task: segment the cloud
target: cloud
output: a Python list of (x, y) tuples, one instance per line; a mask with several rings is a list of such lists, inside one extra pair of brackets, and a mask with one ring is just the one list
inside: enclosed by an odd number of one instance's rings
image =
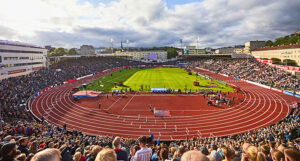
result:
[(0, 40), (3, 39), (14, 39), (17, 35), (17, 34), (13, 29), (3, 26), (0, 25)]
[(0, 26), (0, 38), (9, 39), (16, 39), (20, 41), (34, 43), (41, 45), (48, 45), (68, 47), (78, 47), (83, 44), (90, 44), (96, 46), (111, 46), (110, 39), (114, 39), (114, 46), (118, 46), (121, 41), (130, 40), (129, 46), (145, 47), (158, 46), (180, 46), (179, 39), (183, 39), (184, 45), (196, 45), (196, 41), (199, 36), (199, 47), (217, 47), (243, 44), (247, 41), (252, 40), (267, 40), (272, 39), (292, 33), (300, 29), (300, 3), (296, 0), (270, 0), (266, 1), (256, 0), (247, 1), (233, 0), (206, 0), (177, 5), (171, 7), (162, 0), (119, 0), (109, 1), (105, 3), (101, 2), (93, 4), (76, 0), (27, 0), (25, 1), (12, 0), (2, 2), (0, 8), (0, 22), (4, 22), (4, 25)]

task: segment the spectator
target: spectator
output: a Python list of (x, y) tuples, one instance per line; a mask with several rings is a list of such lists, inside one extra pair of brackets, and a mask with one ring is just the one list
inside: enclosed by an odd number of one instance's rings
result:
[(95, 161), (95, 159), (97, 155), (102, 149), (102, 147), (101, 147), (97, 145), (93, 147), (90, 155), (87, 157), (87, 161)]
[(46, 149), (41, 151), (34, 155), (32, 159), (30, 160), (33, 161), (61, 161), (62, 158), (59, 150), (58, 149), (54, 149), (53, 148), (49, 149)]
[(81, 157), (82, 157), (81, 152), (76, 152), (74, 155), (73, 160), (76, 161), (80, 161)]
[(2, 146), (0, 151), (1, 161), (15, 161), (15, 157), (17, 156), (17, 148), (16, 143), (9, 143), (5, 144)]
[(138, 139), (139, 143), (141, 149), (136, 152), (133, 158), (133, 161), (148, 161), (150, 160), (152, 155), (152, 151), (151, 149), (146, 147), (147, 139), (147, 137), (145, 136), (143, 136)]
[(29, 153), (29, 151), (27, 147), (28, 142), (28, 138), (26, 137), (24, 137), (20, 139), (19, 142), (20, 146), (19, 144), (18, 150), (22, 151), (21, 152), (21, 153), (25, 153), (26, 155), (26, 157)]
[(117, 157), (115, 152), (113, 152), (115, 151), (109, 148), (103, 148), (105, 149), (101, 150), (97, 156), (95, 161), (117, 161)]
[(209, 161), (209, 160), (205, 155), (198, 151), (194, 150), (190, 151), (189, 151), (185, 153), (184, 153), (181, 159), (181, 161)]
[(31, 153), (36, 154), (38, 149), (37, 148), (37, 141), (34, 141), (30, 144), (29, 149), (29, 153)]
[(227, 147), (222, 147), (221, 150), (222, 148), (222, 153), (225, 158), (226, 159), (221, 160), (224, 161), (232, 161), (233, 154), (232, 150)]
[(128, 161), (128, 155), (126, 151), (122, 150), (120, 146), (121, 146), (120, 141), (121, 143), (121, 139), (120, 137), (116, 137), (113, 141), (112, 143), (115, 149), (113, 149), (115, 152), (117, 156), (117, 160), (120, 161)]
[(222, 161), (222, 158), (220, 154), (219, 153), (218, 151), (217, 153), (217, 146), (216, 145), (212, 145), (210, 155), (210, 160), (217, 161)]

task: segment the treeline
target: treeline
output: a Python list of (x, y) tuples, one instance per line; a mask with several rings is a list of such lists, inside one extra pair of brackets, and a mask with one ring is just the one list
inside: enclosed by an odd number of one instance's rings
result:
[(52, 56), (57, 56), (72, 55), (79, 55), (79, 54), (76, 50), (75, 48), (67, 49), (60, 47), (61, 48), (57, 48), (53, 51), (49, 52), (49, 54), (47, 55)]
[(289, 35), (283, 37), (277, 38), (274, 42), (270, 40), (269, 39), (266, 43), (266, 46), (276, 46), (285, 45), (296, 44), (300, 44), (300, 34), (296, 33)]

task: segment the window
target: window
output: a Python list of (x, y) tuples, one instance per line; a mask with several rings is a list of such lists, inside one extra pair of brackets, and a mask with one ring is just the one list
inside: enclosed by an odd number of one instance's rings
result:
[(14, 50), (8, 50), (0, 49), (0, 52), (13, 53), (44, 53), (40, 51), (28, 51)]
[(5, 67), (11, 67), (22, 66), (33, 65), (40, 64), (44, 64), (41, 62), (34, 62), (32, 63), (24, 63), (10, 64), (6, 64)]

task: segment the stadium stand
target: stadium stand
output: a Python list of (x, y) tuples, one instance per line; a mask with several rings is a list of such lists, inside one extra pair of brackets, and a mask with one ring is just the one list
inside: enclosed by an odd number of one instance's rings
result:
[[(299, 107), (294, 109), (285, 119), (274, 125), (236, 135), (224, 137), (194, 138), (178, 141), (172, 141), (162, 142), (153, 135), (140, 137), (137, 140), (129, 138), (120, 138), (112, 136), (90, 136), (75, 130), (69, 130), (67, 126), (59, 127), (49, 124), (43, 120), (39, 121), (34, 119), (30, 112), (26, 110), (26, 100), (35, 93), (51, 85), (58, 85), (65, 81), (84, 76), (93, 73), (116, 67), (141, 65), (139, 62), (130, 62), (126, 60), (114, 58), (83, 58), (79, 60), (70, 59), (60, 62), (49, 67), (24, 76), (2, 80), (0, 86), (1, 131), (0, 136), (1, 141), (0, 146), (0, 151), (1, 161), (12, 161), (16, 160), (29, 161), (95, 161), (104, 161), (129, 160), (138, 161), (179, 160), (186, 161), (195, 160), (200, 161), (204, 160), (219, 161), (299, 161), (300, 155), (300, 130)], [(196, 66), (242, 79), (249, 80), (278, 88), (299, 91), (299, 80), (290, 75), (284, 71), (274, 68), (272, 68), (253, 59), (231, 59), (225, 60), (216, 59), (212, 60), (187, 60), (191, 65)], [(175, 61), (168, 64), (175, 64)]]

